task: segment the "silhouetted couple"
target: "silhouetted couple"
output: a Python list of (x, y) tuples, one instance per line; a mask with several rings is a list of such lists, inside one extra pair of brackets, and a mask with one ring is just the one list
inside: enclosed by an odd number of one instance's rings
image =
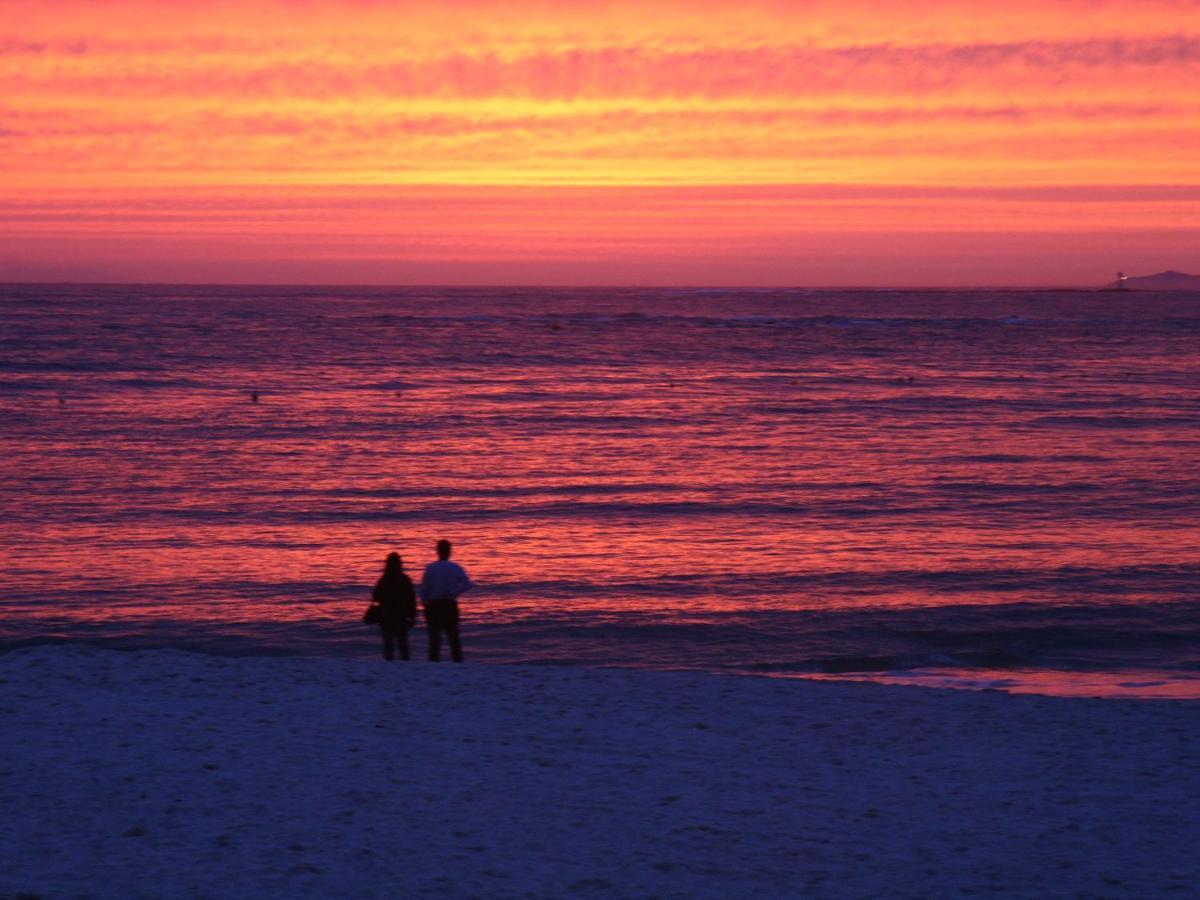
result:
[[(420, 592), (429, 638), (429, 660), (440, 661), (442, 637), (444, 632), (455, 662), (462, 662), (463, 657), (460, 638), (458, 597), (473, 586), (464, 569), (449, 559), (453, 548), (448, 540), (439, 540), (436, 547), (438, 559), (426, 566), (420, 587)], [(411, 659), (407, 633), (416, 623), (416, 592), (410, 578), (403, 570), (402, 560), (396, 552), (387, 556), (383, 574), (375, 586), (373, 598), (380, 608), (379, 622), (383, 640), (384, 659), (393, 660), (397, 647), (402, 660)]]

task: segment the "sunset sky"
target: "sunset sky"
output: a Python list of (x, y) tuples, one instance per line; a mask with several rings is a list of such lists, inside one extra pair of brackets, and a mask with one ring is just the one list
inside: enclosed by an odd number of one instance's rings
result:
[(376, 283), (937, 285), (1094, 285), (1124, 271), (1200, 270), (1200, 0), (894, 0), (890, 2), (655, 2), (380, 2), (0, 0), (0, 279)]

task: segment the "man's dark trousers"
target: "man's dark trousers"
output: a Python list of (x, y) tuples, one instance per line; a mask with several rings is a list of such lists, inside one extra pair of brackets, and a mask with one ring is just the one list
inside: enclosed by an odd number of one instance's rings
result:
[(463, 662), (463, 656), (459, 634), (459, 608), (456, 600), (436, 600), (425, 603), (425, 613), (429, 639), (429, 661), (440, 661), (441, 653), (441, 637), (444, 630), (450, 647), (452, 658), (455, 662)]

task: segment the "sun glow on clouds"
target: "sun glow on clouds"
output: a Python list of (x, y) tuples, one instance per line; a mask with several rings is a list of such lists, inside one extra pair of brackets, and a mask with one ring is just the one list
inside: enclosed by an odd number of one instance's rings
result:
[[(838, 3), (683, 3), (81, 2), (30, 5), (0, 0), (0, 148), (5, 160), (0, 182), (0, 276), (52, 275), (65, 247), (82, 272), (141, 278), (196, 278), (224, 270), (247, 279), (604, 281), (618, 273), (658, 282), (995, 283), (1014, 264), (1024, 265), (1024, 281), (1094, 281), (1115, 267), (1186, 267), (1200, 220), (1200, 0)], [(923, 242), (925, 269), (896, 265), (895, 235), (955, 236)], [(1057, 263), (1037, 269), (1035, 260), (1060, 235)], [(945, 251), (977, 256), (977, 266), (944, 263)]]

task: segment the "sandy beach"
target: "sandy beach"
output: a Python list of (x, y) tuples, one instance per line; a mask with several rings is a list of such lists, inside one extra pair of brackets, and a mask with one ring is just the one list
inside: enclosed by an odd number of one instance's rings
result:
[(5, 723), (0, 785), (3, 810), (0, 894), (59, 896), (901, 896), (1189, 896), (1200, 890), (1197, 741), (1200, 720), (1195, 703), (1073, 699), (675, 673), (284, 658), (222, 658), (176, 652), (39, 647), (0, 655), (0, 705)]

